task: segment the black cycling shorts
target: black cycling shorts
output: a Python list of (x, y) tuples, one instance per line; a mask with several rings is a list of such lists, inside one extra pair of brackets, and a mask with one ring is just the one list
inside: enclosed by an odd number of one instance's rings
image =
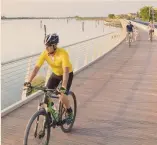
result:
[[(63, 76), (57, 76), (56, 74), (52, 73), (48, 81), (46, 86), (50, 89), (55, 89), (59, 84), (61, 80), (62, 82)], [(73, 72), (71, 72), (70, 74), (69, 72), (69, 77), (66, 90), (66, 94), (68, 94), (69, 91), (72, 84), (73, 76)]]

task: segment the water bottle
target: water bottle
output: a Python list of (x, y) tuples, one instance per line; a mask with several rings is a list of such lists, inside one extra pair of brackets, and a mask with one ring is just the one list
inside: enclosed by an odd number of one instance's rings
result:
[(52, 110), (52, 113), (56, 120), (58, 119), (58, 112), (57, 105), (53, 103), (52, 108), (53, 112)]

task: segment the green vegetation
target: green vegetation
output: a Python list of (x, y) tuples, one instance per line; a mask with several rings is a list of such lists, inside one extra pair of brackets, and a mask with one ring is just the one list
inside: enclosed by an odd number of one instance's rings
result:
[(154, 13), (154, 20), (157, 21), (157, 10), (155, 9), (151, 6), (144, 6), (146, 7), (142, 7), (139, 12), (139, 15), (142, 20), (145, 21), (153, 20), (153, 11)]
[[(36, 76), (32, 82), (32, 86), (44, 86), (45, 84), (45, 77), (41, 76), (37, 76), (37, 78)], [(32, 94), (38, 90), (32, 90), (30, 93), (29, 90), (27, 90), (26, 96), (28, 96)]]
[(130, 20), (131, 19), (135, 19), (137, 15), (136, 13), (129, 13), (127, 14), (118, 14), (120, 15), (110, 14), (109, 13), (108, 18), (113, 19), (126, 19)]
[(149, 15), (149, 11), (150, 7), (146, 6), (140, 9), (140, 11), (139, 16), (140, 14), (140, 18), (142, 18), (142, 20), (146, 21), (147, 20), (148, 21), (150, 17)]
[(137, 13), (119, 14), (121, 15), (110, 14), (109, 13), (108, 18), (113, 19), (117, 18), (118, 19), (125, 19), (132, 20), (138, 18), (142, 19), (144, 21), (149, 21), (155, 19), (153, 20), (157, 21), (157, 8), (155, 8), (151, 6), (146, 6), (142, 7)]
[(116, 19), (115, 14), (110, 14), (109, 13), (108, 18), (115, 19), (115, 17)]
[(75, 16), (75, 19), (78, 20), (105, 20), (107, 18), (105, 17), (85, 17)]
[(106, 17), (105, 22), (104, 24), (108, 26), (118, 27), (122, 28), (122, 27), (121, 23), (119, 19), (113, 19), (107, 18)]

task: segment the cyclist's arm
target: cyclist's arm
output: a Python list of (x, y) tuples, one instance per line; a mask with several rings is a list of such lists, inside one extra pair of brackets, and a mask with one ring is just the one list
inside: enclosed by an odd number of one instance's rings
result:
[(34, 78), (38, 72), (40, 68), (41, 67), (36, 66), (31, 74), (29, 80), (27, 81), (31, 83)]
[(153, 23), (153, 31), (155, 29), (155, 25)]
[(67, 84), (69, 77), (69, 71), (70, 63), (68, 53), (67, 54), (66, 50), (62, 56), (62, 64), (63, 72), (63, 76), (62, 87), (67, 88)]
[(35, 67), (28, 80), (28, 82), (30, 82), (31, 83), (34, 78), (37, 74), (40, 68), (43, 64), (45, 59), (44, 58), (44, 51), (39, 57), (38, 59)]
[(134, 33), (135, 28), (133, 24), (132, 26), (132, 30)]
[(68, 78), (69, 80), (69, 67), (64, 67), (63, 70), (63, 76), (62, 87), (67, 88)]

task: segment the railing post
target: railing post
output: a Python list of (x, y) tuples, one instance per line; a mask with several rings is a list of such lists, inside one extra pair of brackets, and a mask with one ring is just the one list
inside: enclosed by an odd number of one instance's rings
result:
[[(84, 66), (88, 64), (88, 53), (85, 53)], [(88, 48), (86, 48), (86, 51), (88, 51)]]
[(95, 47), (93, 50), (92, 48), (92, 61), (96, 60), (95, 59), (95, 53), (96, 55), (95, 51)]

